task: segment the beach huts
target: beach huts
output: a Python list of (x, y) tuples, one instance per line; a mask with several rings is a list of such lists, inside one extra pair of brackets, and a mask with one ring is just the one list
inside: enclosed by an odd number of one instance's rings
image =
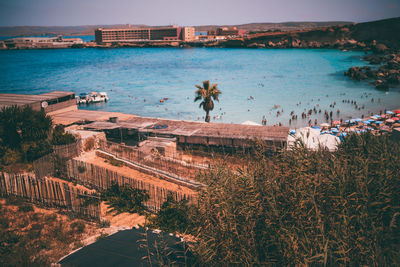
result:
[(221, 148), (240, 148), (247, 149), (253, 147), (256, 140), (262, 141), (267, 147), (278, 149), (282, 148), (286, 145), (289, 129), (288, 127), (268, 126), (247, 125), (235, 124), (207, 123), (190, 121), (159, 119), (161, 118), (150, 118), (137, 116), (128, 120), (120, 122), (95, 122), (82, 126), (88, 130), (105, 131), (108, 138), (115, 139), (122, 142), (133, 143), (145, 140), (149, 137), (153, 137), (172, 138), (176, 139), (178, 146), (196, 148), (202, 146)]

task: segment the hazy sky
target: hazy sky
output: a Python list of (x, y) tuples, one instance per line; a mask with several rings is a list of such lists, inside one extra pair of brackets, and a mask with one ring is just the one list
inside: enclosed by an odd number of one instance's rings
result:
[(166, 25), (170, 24), (185, 25), (231, 24), (241, 24), (255, 22), (313, 21), (329, 21), (336, 20), (360, 22), (400, 16), (400, 0), (0, 0), (0, 26), (63, 26), (109, 24), (133, 24)]

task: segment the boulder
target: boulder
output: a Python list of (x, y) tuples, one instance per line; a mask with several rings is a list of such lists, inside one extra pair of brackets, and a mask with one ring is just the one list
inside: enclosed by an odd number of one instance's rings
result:
[(388, 49), (386, 45), (381, 43), (377, 44), (376, 44), (374, 48), (374, 52), (379, 53), (385, 53)]
[(360, 81), (363, 80), (368, 79), (368, 77), (364, 71), (368, 70), (364, 68), (354, 67), (350, 67), (348, 71), (344, 73), (345, 75), (350, 77), (351, 79)]

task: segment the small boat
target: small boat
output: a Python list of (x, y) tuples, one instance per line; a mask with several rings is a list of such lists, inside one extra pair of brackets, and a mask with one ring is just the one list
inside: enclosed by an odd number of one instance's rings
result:
[(106, 92), (99, 92), (101, 93), (96, 92), (92, 92), (90, 93), (90, 97), (91, 101), (89, 102), (98, 103), (103, 102), (107, 102), (109, 99)]
[(107, 95), (107, 93), (103, 92), (97, 93), (99, 92), (90, 92), (90, 94), (84, 93), (82, 93), (78, 96), (76, 98), (78, 104), (85, 104), (94, 103), (107, 102), (109, 99)]
[(91, 100), (89, 95), (86, 93), (81, 93), (80, 95), (76, 97), (78, 105), (79, 104), (86, 104), (90, 103), (90, 99)]

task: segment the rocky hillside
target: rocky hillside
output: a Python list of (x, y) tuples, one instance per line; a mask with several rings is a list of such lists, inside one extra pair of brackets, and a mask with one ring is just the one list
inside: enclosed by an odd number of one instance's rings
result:
[[(384, 47), (395, 49), (400, 48), (400, 17), (372, 22), (322, 27), (315, 29), (288, 31), (258, 33), (250, 34), (244, 38), (237, 38), (233, 40), (221, 41), (205, 44), (204, 46), (246, 47), (261, 48), (328, 48), (351, 49), (371, 50), (372, 49), (387, 49)], [(382, 44), (385, 46), (378, 46)]]
[(369, 43), (375, 40), (380, 43), (384, 43), (386, 45), (390, 47), (400, 47), (400, 17), (396, 18), (388, 19), (378, 21), (356, 24), (350, 27), (351, 31), (351, 37), (356, 40), (364, 42)]

